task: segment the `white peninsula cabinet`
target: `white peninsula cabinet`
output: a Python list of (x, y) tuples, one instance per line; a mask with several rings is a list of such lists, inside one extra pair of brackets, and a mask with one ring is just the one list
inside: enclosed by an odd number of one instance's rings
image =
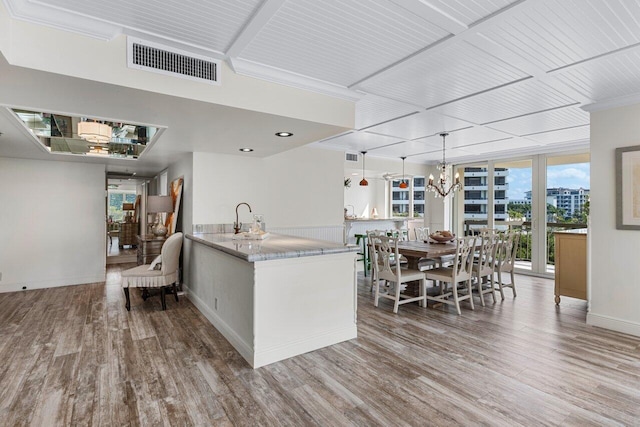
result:
[(355, 260), (357, 248), (331, 242), (274, 234), (270, 234), (265, 240), (234, 240), (233, 234), (195, 234), (186, 236), (193, 241), (190, 258), (191, 277), (187, 287), (188, 297), (193, 303), (251, 365), (255, 368), (357, 337), (356, 319), (357, 299)]

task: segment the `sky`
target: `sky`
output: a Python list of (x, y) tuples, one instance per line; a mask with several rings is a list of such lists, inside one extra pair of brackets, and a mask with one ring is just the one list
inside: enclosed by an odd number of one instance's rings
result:
[[(547, 167), (547, 188), (562, 187), (576, 189), (581, 188), (590, 189), (590, 172), (589, 163), (579, 163), (554, 166)], [(507, 180), (509, 187), (507, 195), (510, 200), (525, 199), (525, 192), (531, 190), (532, 185), (531, 168), (510, 168)]]

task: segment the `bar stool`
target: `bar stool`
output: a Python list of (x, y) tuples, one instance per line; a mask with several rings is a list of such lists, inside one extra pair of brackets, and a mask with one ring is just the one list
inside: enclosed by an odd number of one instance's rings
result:
[(362, 249), (356, 253), (362, 257), (356, 260), (359, 261), (363, 261), (364, 269), (364, 276), (367, 277), (367, 271), (370, 267), (370, 262), (368, 254), (367, 245), (367, 234), (355, 234), (354, 236), (356, 240), (356, 244)]

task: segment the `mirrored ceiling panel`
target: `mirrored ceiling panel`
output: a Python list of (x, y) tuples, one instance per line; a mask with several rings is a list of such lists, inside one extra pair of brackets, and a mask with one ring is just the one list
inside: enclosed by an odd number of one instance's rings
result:
[(15, 109), (10, 109), (32, 134), (37, 141), (50, 153), (57, 154), (110, 157), (115, 158), (136, 159), (144, 152), (147, 147), (159, 137), (164, 128), (153, 126), (103, 120), (88, 117), (65, 115), (56, 113)]

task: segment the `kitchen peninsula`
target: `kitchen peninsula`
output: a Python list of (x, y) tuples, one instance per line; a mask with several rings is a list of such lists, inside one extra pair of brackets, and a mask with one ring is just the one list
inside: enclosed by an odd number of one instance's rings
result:
[(331, 242), (275, 234), (271, 234), (263, 240), (236, 239), (239, 235), (194, 233), (185, 237), (193, 241), (190, 258), (191, 275), (187, 290), (189, 298), (207, 318), (254, 368), (357, 337), (356, 320), (357, 299), (355, 265), (357, 248)]

